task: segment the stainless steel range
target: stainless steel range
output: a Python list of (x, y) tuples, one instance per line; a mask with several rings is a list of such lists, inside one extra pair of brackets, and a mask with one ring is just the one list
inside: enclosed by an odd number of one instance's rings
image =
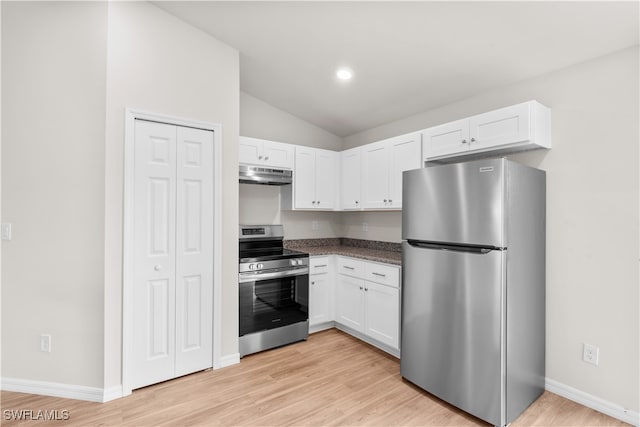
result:
[(308, 335), (308, 285), (309, 259), (308, 254), (283, 248), (283, 225), (241, 225), (239, 236), (239, 349), (241, 357), (253, 353), (306, 339)]

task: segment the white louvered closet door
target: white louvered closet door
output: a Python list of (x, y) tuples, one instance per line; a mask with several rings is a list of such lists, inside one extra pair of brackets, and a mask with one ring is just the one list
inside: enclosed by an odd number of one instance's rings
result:
[(134, 290), (133, 345), (131, 369), (131, 384), (134, 389), (207, 368), (212, 366), (213, 256), (213, 132), (141, 120), (136, 120), (135, 128), (134, 193)]

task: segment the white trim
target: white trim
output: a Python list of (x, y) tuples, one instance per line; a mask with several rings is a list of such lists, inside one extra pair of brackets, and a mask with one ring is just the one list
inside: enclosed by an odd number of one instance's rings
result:
[(605, 400), (554, 380), (547, 378), (545, 380), (545, 389), (550, 392), (554, 393), (587, 407), (615, 418), (635, 426), (640, 426), (640, 413), (634, 411), (611, 402)]
[(221, 317), (222, 305), (221, 301), (222, 291), (222, 152), (222, 125), (171, 116), (128, 108), (125, 110), (124, 161), (124, 194), (123, 201), (124, 205), (123, 242), (123, 279), (122, 356), (122, 385), (121, 396), (131, 395), (132, 390), (129, 380), (129, 360), (133, 343), (133, 335), (130, 326), (133, 319), (133, 288), (131, 284), (133, 277), (132, 251), (133, 251), (132, 235), (133, 225), (133, 197), (135, 120), (140, 119), (160, 122), (178, 126), (193, 127), (213, 131), (214, 135), (214, 252), (213, 265), (214, 269), (213, 304), (213, 344), (212, 365), (213, 369), (221, 367)]
[(119, 398), (124, 397), (123, 392), (122, 386), (118, 385), (107, 389), (103, 389), (103, 393), (102, 402), (108, 402)]
[(238, 352), (234, 354), (222, 356), (220, 360), (220, 364), (219, 368), (223, 368), (234, 365), (240, 363), (240, 356)]
[(24, 393), (42, 395), (57, 397), (82, 400), (94, 402), (104, 402), (104, 392), (102, 388), (66, 384), (50, 382), (11, 378), (1, 378), (2, 383), (1, 387), (3, 391), (7, 391)]

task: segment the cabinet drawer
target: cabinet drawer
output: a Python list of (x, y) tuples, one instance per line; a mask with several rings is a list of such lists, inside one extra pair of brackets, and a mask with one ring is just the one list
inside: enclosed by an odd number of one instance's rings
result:
[(338, 266), (338, 273), (341, 274), (352, 276), (360, 278), (364, 278), (365, 274), (365, 263), (361, 261), (357, 260), (351, 258), (339, 257), (337, 262)]
[(313, 275), (314, 274), (324, 274), (329, 272), (329, 257), (311, 257), (309, 261), (309, 274)]
[(395, 287), (399, 287), (399, 267), (374, 263), (365, 263), (365, 274), (364, 278), (369, 281)]

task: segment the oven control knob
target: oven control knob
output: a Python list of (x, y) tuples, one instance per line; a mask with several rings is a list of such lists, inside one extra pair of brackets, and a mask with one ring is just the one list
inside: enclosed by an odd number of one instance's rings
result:
[(257, 268), (260, 269), (264, 268), (264, 265), (262, 263), (258, 263), (260, 264), (257, 264)]
[(255, 264), (249, 264), (249, 270), (254, 270), (255, 268)]
[(298, 259), (297, 261), (297, 265), (302, 265), (303, 263), (302, 259)]

